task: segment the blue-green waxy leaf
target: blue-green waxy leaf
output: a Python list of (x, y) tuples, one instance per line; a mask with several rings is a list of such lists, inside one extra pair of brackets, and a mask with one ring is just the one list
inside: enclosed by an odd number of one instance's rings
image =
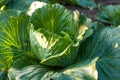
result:
[(33, 65), (26, 67), (20, 70), (19, 70), (12, 68), (9, 70), (9, 79), (12, 80), (73, 80), (69, 77), (71, 76), (65, 75), (65, 74), (58, 71), (59, 72), (54, 71), (54, 69), (46, 67), (47, 66), (37, 65)]
[(97, 4), (93, 1), (95, 0), (65, 0), (66, 3), (76, 5), (80, 6), (84, 8), (88, 8), (92, 7), (93, 8), (97, 8)]
[(98, 28), (97, 27), (96, 31), (93, 36), (85, 41), (84, 44), (81, 44), (80, 51), (80, 53), (79, 51), (81, 57), (79, 58), (81, 62), (85, 61), (87, 61), (85, 60), (90, 61), (94, 59), (97, 58), (97, 60), (95, 64), (96, 64), (96, 68), (98, 73), (98, 80), (119, 80), (120, 78), (119, 79), (120, 73), (120, 67), (119, 69), (120, 63), (120, 47), (119, 49), (120, 41), (120, 28), (113, 28), (107, 27), (102, 29)]
[(94, 67), (94, 63), (91, 64), (87, 63), (89, 64), (84, 64), (78, 63), (76, 64), (71, 66), (63, 70), (64, 69), (53, 68), (49, 68), (45, 66), (39, 65), (33, 65), (26, 67), (22, 68), (24, 69), (19, 70), (12, 68), (9, 70), (9, 79), (12, 80), (96, 80), (96, 77), (94, 76), (98, 75), (93, 73), (96, 73), (96, 69)]
[[(9, 70), (9, 78), (12, 80), (40, 80), (43, 75), (48, 72), (49, 72), (49, 68), (48, 70), (45, 66), (36, 65), (32, 65), (34, 66), (29, 66), (24, 68), (21, 70), (19, 70), (12, 68)], [(39, 75), (39, 73), (40, 73), (40, 74)]]
[(79, 62), (70, 66), (69, 67), (65, 69), (63, 73), (71, 77), (72, 80), (97, 80), (98, 76), (98, 73), (96, 69), (95, 65), (97, 58), (92, 61), (89, 61)]
[(75, 0), (77, 1), (77, 5), (79, 5), (83, 7), (84, 8), (88, 8), (92, 7), (93, 8), (97, 8), (97, 4), (93, 1), (95, 0)]
[(120, 16), (119, 18), (120, 12), (120, 5), (116, 5), (116, 6), (111, 5), (109, 6), (108, 6), (104, 8), (103, 9), (100, 13), (99, 12), (96, 18), (97, 19), (100, 21), (107, 23), (112, 24), (112, 25), (118, 27), (116, 26), (120, 25)]
[[(73, 13), (62, 6), (58, 4), (52, 4), (54, 5), (49, 4), (41, 8), (36, 10), (31, 17), (30, 20), (33, 25), (34, 29), (31, 29), (30, 34), (31, 47), (34, 53), (41, 62), (41, 64), (47, 65), (50, 66), (56, 66), (65, 67), (73, 63), (74, 63), (75, 60), (77, 55), (77, 51), (80, 43), (87, 37), (88, 37), (92, 34), (92, 30), (90, 30), (88, 26), (89, 20), (88, 20), (86, 24), (86, 20), (85, 17), (78, 12), (77, 11)], [(82, 22), (81, 19), (85, 19)], [(87, 34), (88, 33), (90, 34)]]

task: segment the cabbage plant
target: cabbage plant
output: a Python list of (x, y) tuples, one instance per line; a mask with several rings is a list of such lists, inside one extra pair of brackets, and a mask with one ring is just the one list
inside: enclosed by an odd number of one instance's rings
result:
[[(30, 20), (34, 27), (34, 29), (32, 30), (30, 30), (30, 36), (31, 46), (35, 54), (40, 60), (42, 64), (50, 66), (54, 66), (65, 67), (75, 62), (75, 61), (77, 54), (78, 47), (82, 40), (84, 40), (84, 38), (90, 35), (91, 35), (92, 31), (93, 30), (88, 30), (88, 28), (89, 27), (83, 26), (82, 27), (80, 26), (84, 23), (84, 19), (83, 22), (81, 24), (79, 18), (79, 17), (82, 18), (82, 17), (84, 18), (84, 16), (80, 15), (76, 10), (73, 15), (71, 11), (69, 11), (63, 7), (58, 5), (48, 5), (44, 7), (35, 11), (32, 16)], [(85, 34), (87, 30), (90, 32), (90, 34), (84, 35)], [(82, 29), (83, 27), (83, 31), (79, 30), (80, 28)], [(61, 60), (65, 60), (65, 62), (63, 61)], [(74, 19), (75, 17), (75, 21)]]
[(95, 9), (97, 8), (97, 5), (94, 0), (63, 0), (65, 1), (61, 0), (40, 0), (42, 1), (50, 3), (65, 3), (73, 5), (76, 5), (84, 8), (88, 8), (87, 9), (91, 7)]
[[(53, 3), (51, 4), (58, 3), (64, 3), (72, 5), (76, 5), (80, 7), (87, 8), (87, 9), (92, 7), (92, 8), (96, 9), (97, 7), (97, 5), (94, 0), (63, 0), (65, 1), (61, 0), (19, 0), (21, 1), (17, 0), (2, 0), (0, 1), (0, 5), (1, 7), (4, 3), (6, 5), (5, 8), (6, 9), (13, 9), (24, 10), (28, 10), (28, 9), (32, 3), (37, 1), (40, 2)], [(39, 5), (40, 7), (40, 4)]]
[(107, 23), (111, 25), (116, 26), (120, 25), (120, 16), (119, 18), (120, 12), (120, 5), (116, 5), (112, 6), (114, 5), (110, 5), (102, 9), (100, 13), (97, 14), (96, 19), (103, 22)]
[[(68, 10), (64, 7), (58, 4), (48, 4), (38, 9), (30, 16), (23, 12), (17, 13), (13, 15), (11, 14), (5, 14), (4, 18), (0, 20), (0, 79), (3, 80), (119, 80), (120, 70), (119, 65), (120, 67), (120, 46), (119, 48), (120, 42), (120, 28), (118, 27), (104, 27), (104, 25), (97, 23), (91, 23), (91, 20), (86, 18), (85, 16), (77, 11), (72, 12)], [(0, 12), (3, 13), (4, 11)]]

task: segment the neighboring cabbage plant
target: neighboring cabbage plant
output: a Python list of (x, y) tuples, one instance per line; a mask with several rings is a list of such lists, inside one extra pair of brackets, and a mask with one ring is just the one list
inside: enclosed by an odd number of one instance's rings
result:
[(120, 13), (120, 5), (113, 5), (115, 6), (112, 5), (108, 6), (104, 8), (103, 9), (100, 13), (99, 12), (96, 18), (97, 19), (100, 21), (110, 24), (114, 25), (112, 26), (116, 26), (120, 25), (120, 15), (119, 17)]
[(40, 0), (42, 1), (50, 3), (64, 3), (72, 5), (75, 5), (85, 8), (89, 9), (87, 8), (92, 8), (96, 9), (97, 7), (97, 5), (94, 0)]
[(43, 2), (50, 3), (54, 3), (52, 4), (56, 3), (60, 3), (63, 4), (61, 3), (69, 4), (73, 6), (76, 5), (74, 6), (79, 6), (84, 8), (88, 8), (86, 9), (91, 8), (92, 8), (96, 9), (97, 7), (97, 5), (94, 0), (2, 0), (2, 2), (0, 2), (0, 5), (4, 4), (8, 4), (5, 6), (5, 9), (11, 9), (24, 10), (28, 10), (31, 5), (32, 4), (36, 2), (38, 2), (36, 5), (33, 6), (41, 6), (42, 4), (37, 5), (39, 4), (38, 3), (41, 3), (39, 2), (43, 3)]
[(86, 9), (92, 8), (97, 9), (97, 5), (94, 0), (65, 0), (66, 3), (75, 5), (80, 6), (84, 8), (88, 8)]

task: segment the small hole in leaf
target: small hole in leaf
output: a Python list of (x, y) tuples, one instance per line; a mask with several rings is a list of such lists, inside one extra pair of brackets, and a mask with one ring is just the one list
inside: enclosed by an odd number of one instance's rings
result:
[(41, 35), (41, 38), (43, 38), (43, 35)]
[(51, 79), (49, 80), (53, 80), (55, 79)]

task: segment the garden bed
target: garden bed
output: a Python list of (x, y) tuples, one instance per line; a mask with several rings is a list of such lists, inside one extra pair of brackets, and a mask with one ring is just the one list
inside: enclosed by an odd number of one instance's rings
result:
[[(96, 21), (95, 17), (96, 15), (99, 11), (98, 9), (94, 9), (90, 10), (91, 9), (85, 9), (78, 6), (65, 5), (65, 7), (71, 10), (77, 10), (83, 13), (88, 17), (92, 19), (94, 21)], [(120, 0), (95, 0), (95, 1), (98, 5), (105, 6), (103, 7), (110, 5), (115, 5), (120, 4)]]

